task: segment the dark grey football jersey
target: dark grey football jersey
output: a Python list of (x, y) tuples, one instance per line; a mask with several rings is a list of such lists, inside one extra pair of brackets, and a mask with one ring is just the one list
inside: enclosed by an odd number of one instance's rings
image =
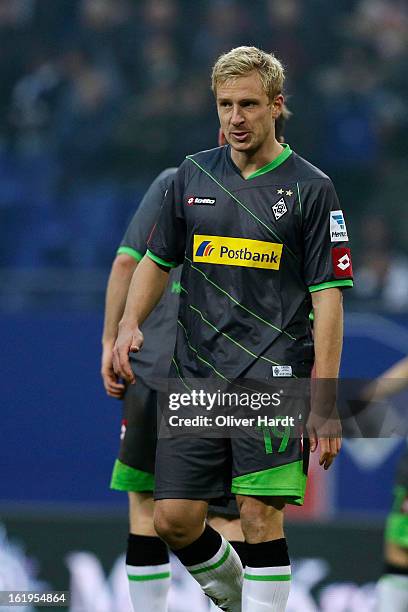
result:
[[(167, 377), (173, 353), (176, 333), (176, 326), (180, 288), (180, 276), (181, 268), (171, 271), (167, 290), (157, 306), (143, 324), (142, 329), (145, 338), (142, 350), (138, 353), (131, 353), (130, 357), (133, 370), (136, 376), (141, 378), (148, 386), (159, 389), (161, 380)], [(117, 252), (129, 254), (140, 262), (147, 249), (147, 240), (151, 232), (163, 201), (164, 196), (176, 172), (177, 168), (169, 168), (161, 173), (153, 182), (142, 200), (127, 229)]]
[(326, 175), (285, 146), (282, 153), (271, 163), (244, 179), (231, 158), (229, 145), (189, 156), (180, 167), (167, 193), (157, 222), (148, 243), (148, 255), (158, 263), (172, 267), (184, 263), (181, 280), (181, 292), (174, 366), (182, 377), (219, 377), (230, 380), (253, 371), (254, 365), (261, 365), (266, 376), (290, 374), (291, 370), (302, 371), (302, 366), (314, 362), (314, 352), (309, 316), (312, 308), (311, 293), (327, 288), (352, 286), (352, 268), (346, 225), (333, 185)]

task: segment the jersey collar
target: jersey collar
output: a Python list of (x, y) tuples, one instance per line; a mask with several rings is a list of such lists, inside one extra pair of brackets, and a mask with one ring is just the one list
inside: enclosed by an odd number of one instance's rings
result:
[[(254, 172), (245, 179), (243, 180), (250, 180), (257, 177), (267, 173), (275, 169), (288, 159), (292, 153), (292, 150), (289, 144), (282, 143), (283, 150), (278, 157), (277, 157), (272, 161)], [(231, 155), (230, 147), (228, 145), (227, 156), (228, 160), (233, 167), (236, 172), (243, 178), (241, 174), (240, 170), (233, 161)]]

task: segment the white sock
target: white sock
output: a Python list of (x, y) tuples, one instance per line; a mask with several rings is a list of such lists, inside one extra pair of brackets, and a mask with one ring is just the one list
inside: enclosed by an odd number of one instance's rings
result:
[(376, 612), (408, 612), (408, 576), (396, 574), (386, 574), (378, 581), (377, 588), (377, 603)]
[(284, 612), (286, 608), (286, 604), (289, 596), (291, 573), (290, 565), (286, 566), (268, 567), (257, 568), (247, 567), (245, 569), (242, 598), (242, 612)]
[(207, 561), (194, 565), (185, 567), (189, 572), (197, 581), (207, 595), (213, 599), (217, 605), (230, 612), (241, 612), (241, 596), (243, 576), (243, 568), (239, 556), (230, 544), (222, 537), (221, 545), (217, 553)]
[(138, 566), (126, 565), (126, 569), (129, 581), (129, 589), (132, 605), (135, 612), (167, 612), (167, 600), (170, 583), (170, 563), (165, 564), (149, 566)]

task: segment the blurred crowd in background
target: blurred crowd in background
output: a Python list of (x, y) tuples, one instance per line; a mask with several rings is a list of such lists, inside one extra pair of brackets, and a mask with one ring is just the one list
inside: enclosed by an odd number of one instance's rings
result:
[(406, 102), (408, 91), (408, 2), (401, 0), (141, 0), (0, 0), (0, 273), (3, 308), (16, 309), (37, 306), (100, 306), (108, 269), (125, 227), (151, 180), (165, 167), (179, 165), (186, 154), (215, 146), (218, 124), (210, 84), (210, 69), (218, 54), (244, 43), (275, 52), (287, 68), (286, 99), (293, 115), (286, 128), (286, 139), (295, 150), (331, 175), (346, 213), (353, 246), (356, 284), (352, 299), (354, 307), (408, 313), (408, 158), (408, 114)]

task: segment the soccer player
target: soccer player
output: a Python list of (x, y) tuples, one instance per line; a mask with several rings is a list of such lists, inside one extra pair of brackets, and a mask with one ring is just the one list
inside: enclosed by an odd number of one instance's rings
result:
[(173, 178), (177, 168), (168, 168), (155, 179), (142, 200), (125, 233), (112, 266), (106, 293), (105, 316), (102, 343), (103, 348), (101, 373), (107, 395), (119, 399), (124, 398), (121, 443), (119, 457), (115, 463), (110, 486), (115, 490), (127, 491), (129, 499), (129, 532), (127, 545), (126, 566), (129, 582), (130, 597), (135, 611), (144, 609), (160, 612), (167, 610), (167, 600), (170, 583), (170, 568), (168, 547), (156, 534), (153, 524), (153, 507), (154, 469), (156, 446), (156, 417), (157, 391), (161, 381), (167, 377), (174, 348), (179, 289), (180, 269), (171, 271), (168, 288), (163, 298), (143, 327), (147, 340), (144, 352), (132, 356), (132, 365), (138, 384), (125, 386), (112, 369), (112, 351), (117, 335), (118, 323), (123, 313), (129, 286), (133, 273), (146, 250), (146, 242), (159, 210), (165, 193)]
[[(284, 70), (280, 62), (272, 55), (253, 47), (239, 47), (219, 57), (213, 69), (212, 82), (220, 123), (229, 145), (187, 157), (178, 170), (167, 193), (145, 255), (133, 276), (114, 351), (114, 372), (133, 384), (135, 379), (129, 364), (129, 353), (141, 349), (144, 339), (140, 326), (162, 295), (170, 268), (183, 264), (176, 345), (171, 375), (175, 378), (209, 378), (232, 381), (243, 376), (271, 380), (274, 375), (310, 376), (313, 362), (317, 379), (337, 379), (342, 345), (342, 288), (352, 285), (352, 268), (346, 226), (332, 183), (326, 175), (276, 140), (274, 125), (283, 105)], [(295, 437), (288, 440), (285, 452), (265, 452), (263, 436), (256, 437), (193, 439), (179, 436), (159, 438), (156, 458), (155, 507), (155, 528), (209, 596), (227, 611), (285, 610), (290, 585), (290, 563), (282, 525), (285, 503), (302, 504), (307, 474), (308, 445)], [(208, 500), (224, 494), (226, 476), (232, 476), (232, 492), (236, 494), (246, 545), (246, 565), (245, 576), (238, 556), (222, 537), (205, 523)], [(337, 427), (319, 440), (312, 406), (309, 433), (312, 452), (320, 442), (320, 464), (327, 470), (340, 449), (341, 438)], [(308, 317), (314, 307), (314, 340)]]
[[(397, 471), (394, 493), (394, 499), (392, 509), (387, 519), (385, 533), (385, 560), (384, 573), (378, 583), (378, 599), (377, 612), (406, 612), (408, 608), (408, 450), (405, 451), (400, 460)], [(371, 401), (379, 401), (396, 394), (408, 386), (408, 356), (397, 363), (378, 378), (366, 389), (364, 399)]]

